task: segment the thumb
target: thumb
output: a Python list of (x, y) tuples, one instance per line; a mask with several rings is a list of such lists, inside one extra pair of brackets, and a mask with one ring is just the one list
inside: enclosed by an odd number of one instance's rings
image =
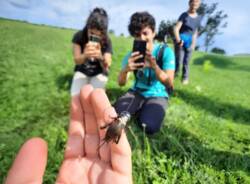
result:
[(47, 144), (43, 139), (39, 138), (31, 138), (23, 144), (19, 151), (11, 168), (8, 173), (7, 180), (6, 178), (5, 184), (13, 184), (28, 183), (32, 183), (41, 184), (45, 169), (47, 161)]

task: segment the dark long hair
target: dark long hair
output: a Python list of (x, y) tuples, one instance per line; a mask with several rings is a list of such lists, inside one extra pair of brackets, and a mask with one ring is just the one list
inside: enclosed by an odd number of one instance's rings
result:
[(90, 14), (87, 20), (86, 24), (83, 29), (83, 47), (89, 41), (88, 38), (88, 29), (94, 29), (98, 30), (102, 33), (103, 37), (102, 36), (101, 44), (102, 48), (105, 47), (108, 42), (108, 32), (107, 34), (108, 26), (108, 15), (106, 11), (102, 8), (95, 8)]

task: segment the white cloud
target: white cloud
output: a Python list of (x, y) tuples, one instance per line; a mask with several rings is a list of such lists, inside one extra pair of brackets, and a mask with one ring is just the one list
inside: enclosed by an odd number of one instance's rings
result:
[[(97, 6), (101, 6), (107, 10), (110, 17), (110, 29), (114, 29), (117, 34), (124, 33), (128, 35), (127, 27), (128, 25), (129, 19), (132, 14), (137, 11), (149, 11), (156, 19), (157, 25), (159, 24), (161, 20), (166, 20), (171, 19), (169, 20), (177, 19), (180, 13), (181, 12), (186, 10), (186, 4), (180, 3), (183, 0), (178, 0), (174, 3), (169, 1), (161, 0), (155, 1), (151, 0), (145, 1), (147, 2), (129, 0), (131, 1), (110, 1), (94, 0), (89, 3), (88, 8), (89, 10), (92, 9)], [(180, 4), (177, 9), (174, 5), (179, 3)]]
[[(107, 10), (110, 18), (110, 24), (109, 28), (115, 30), (116, 34), (124, 33), (128, 35), (127, 27), (131, 14), (137, 11), (148, 10), (155, 18), (158, 26), (161, 20), (170, 20), (177, 19), (180, 14), (188, 8), (188, 0), (177, 0), (173, 1), (159, 0), (147, 0), (143, 1), (135, 0), (110, 0), (106, 1), (102, 0), (42, 0), (39, 1), (35, 0), (0, 0), (0, 17), (25, 20), (35, 23), (46, 24), (58, 26), (75, 28), (80, 29), (82, 28), (87, 17), (92, 9), (96, 7), (102, 7)], [(228, 26), (226, 29), (222, 29), (223, 34), (216, 37), (215, 40), (215, 45), (226, 49), (230, 53), (235, 53), (249, 50), (250, 36), (249, 38), (250, 33), (249, 26), (250, 22), (248, 9), (250, 2), (241, 0), (236, 1), (206, 0), (209, 4), (213, 2), (219, 2), (218, 9), (223, 10), (228, 14)], [(231, 44), (233, 40), (234, 44)]]
[(79, 14), (79, 13), (84, 5), (83, 0), (78, 0), (74, 1), (74, 3), (70, 0), (63, 0), (65, 1), (59, 0), (53, 0), (48, 2), (57, 13), (61, 15), (69, 15), (71, 16), (75, 14)]
[(30, 8), (30, 0), (9, 0), (9, 3), (13, 6), (17, 7), (18, 8), (22, 8), (26, 9)]

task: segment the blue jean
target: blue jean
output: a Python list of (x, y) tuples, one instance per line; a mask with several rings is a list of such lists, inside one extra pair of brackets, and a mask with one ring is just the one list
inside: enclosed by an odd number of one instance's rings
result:
[(192, 54), (192, 49), (190, 48), (186, 48), (178, 46), (180, 45), (175, 44), (175, 49), (176, 65), (175, 74), (176, 76), (179, 72), (180, 65), (182, 64), (182, 79), (188, 79), (189, 77), (189, 62), (191, 58)]
[(167, 106), (167, 102), (168, 102), (167, 98), (161, 97), (154, 97), (146, 98), (142, 96), (138, 93), (133, 91), (129, 91), (126, 93), (117, 100), (114, 105), (116, 112), (119, 114), (124, 111), (128, 111), (131, 115), (135, 115), (138, 123), (141, 128), (145, 125), (145, 130), (147, 134), (153, 134), (159, 131), (162, 123), (165, 116), (165, 110)]

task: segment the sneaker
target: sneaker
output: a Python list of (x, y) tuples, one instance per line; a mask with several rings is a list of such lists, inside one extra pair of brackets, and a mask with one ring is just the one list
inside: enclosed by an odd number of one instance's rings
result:
[(188, 85), (189, 82), (188, 79), (183, 79), (182, 82), (183, 85)]

